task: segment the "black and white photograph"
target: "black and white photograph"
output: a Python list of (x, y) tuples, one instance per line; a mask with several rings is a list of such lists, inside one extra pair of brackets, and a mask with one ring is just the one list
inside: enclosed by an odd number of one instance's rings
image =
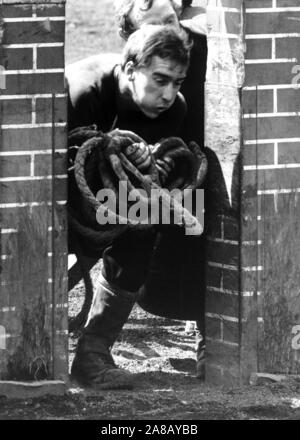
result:
[(300, 420), (300, 0), (1, 0), (0, 5), (0, 420), (63, 421), (79, 421), (93, 421), (91, 437), (203, 436), (202, 421), (261, 420)]

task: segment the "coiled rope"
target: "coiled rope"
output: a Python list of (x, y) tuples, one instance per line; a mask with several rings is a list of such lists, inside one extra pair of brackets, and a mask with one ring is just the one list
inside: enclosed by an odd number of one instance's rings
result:
[[(207, 171), (207, 159), (197, 144), (192, 142), (187, 146), (180, 138), (172, 137), (163, 140), (150, 148), (150, 159), (146, 168), (140, 169), (129, 159), (137, 153), (140, 145), (146, 142), (133, 132), (116, 130), (106, 134), (97, 130), (95, 126), (77, 128), (70, 132), (68, 140), (69, 144), (69, 200), (68, 209), (69, 231), (69, 252), (74, 251), (79, 261), (81, 254), (96, 257), (100, 260), (103, 251), (111, 242), (128, 228), (150, 228), (150, 224), (138, 224), (123, 216), (117, 211), (111, 210), (106, 204), (102, 204), (97, 198), (97, 192), (104, 188), (111, 189), (116, 196), (116, 206), (123, 204), (124, 200), (119, 200), (119, 184), (125, 185), (127, 193), (137, 191), (139, 202), (147, 205), (151, 204), (151, 190), (156, 189), (161, 189), (162, 183), (165, 188), (170, 191), (176, 188), (180, 190), (200, 188)], [(171, 210), (180, 214), (182, 219), (196, 219), (178, 201), (167, 192), (161, 191), (162, 204), (166, 203)], [(85, 321), (92, 298), (92, 293), (86, 284), (87, 274), (85, 274), (86, 296), (84, 305), (79, 315), (70, 322), (69, 330), (74, 331)], [(100, 225), (97, 221), (97, 211), (110, 218), (110, 224)], [(163, 160), (173, 164), (169, 173), (165, 172), (159, 165)]]

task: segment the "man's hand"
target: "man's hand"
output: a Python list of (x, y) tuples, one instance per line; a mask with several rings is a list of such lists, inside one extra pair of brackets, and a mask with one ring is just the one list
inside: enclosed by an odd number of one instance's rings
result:
[(174, 168), (175, 164), (174, 160), (172, 158), (168, 157), (164, 158), (166, 159), (157, 159), (156, 162), (156, 167), (158, 170), (161, 183), (163, 185), (166, 181), (169, 175)]
[(144, 171), (150, 166), (151, 162), (151, 155), (149, 147), (145, 144), (145, 143), (142, 142), (138, 143), (134, 143), (129, 146), (125, 149), (125, 154), (126, 156), (132, 163), (134, 165), (141, 171)]

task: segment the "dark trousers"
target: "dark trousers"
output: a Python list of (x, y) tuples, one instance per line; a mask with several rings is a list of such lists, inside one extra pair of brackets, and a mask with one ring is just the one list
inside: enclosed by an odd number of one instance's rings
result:
[(112, 245), (106, 249), (103, 255), (103, 276), (112, 286), (131, 292), (136, 292), (143, 286), (139, 302), (143, 309), (155, 315), (184, 320), (198, 320), (198, 327), (203, 337), (205, 333), (205, 320), (204, 316), (205, 302), (205, 290), (204, 269), (205, 263), (204, 238), (186, 237), (184, 229), (177, 227), (160, 227), (158, 233), (158, 228), (153, 228), (141, 231), (129, 229), (116, 239)]
[(149, 267), (157, 234), (154, 228), (144, 230), (135, 230), (129, 229), (117, 238), (112, 245), (107, 248), (103, 254), (103, 269), (102, 274), (107, 281), (113, 285), (127, 291), (134, 292), (138, 291), (145, 281)]

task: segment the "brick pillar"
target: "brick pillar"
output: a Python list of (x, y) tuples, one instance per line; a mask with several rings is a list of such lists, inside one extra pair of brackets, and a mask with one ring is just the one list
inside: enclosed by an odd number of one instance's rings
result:
[(65, 6), (63, 0), (32, 1), (14, 0), (2, 0), (0, 7), (0, 63), (2, 67), (0, 98), (0, 189), (1, 265), (0, 280), (1, 284), (0, 307), (0, 380), (15, 380), (66, 379), (68, 370), (67, 362), (68, 344), (67, 315), (67, 229), (66, 206), (67, 193), (66, 158), (66, 97), (64, 85), (64, 52)]
[(206, 217), (209, 232), (208, 237), (207, 287), (206, 304), (207, 350), (207, 380), (214, 383), (231, 384), (248, 383), (251, 372), (284, 373), (300, 373), (300, 295), (299, 291), (300, 231), (299, 225), (300, 211), (299, 197), (300, 185), (300, 110), (299, 87), (300, 82), (299, 39), (300, 6), (296, 0), (210, 0), (208, 4), (209, 33), (208, 38), (208, 69), (206, 89), (206, 142), (210, 165), (208, 181)]
[(206, 225), (208, 229), (207, 246), (208, 244), (206, 311), (207, 355), (207, 373), (206, 378), (208, 382), (234, 384), (239, 380), (240, 318), (240, 196), (240, 118), (241, 114), (239, 90), (242, 84), (244, 72), (242, 21), (242, 1), (236, 0), (218, 1), (210, 0), (207, 7), (208, 29), (208, 52), (206, 90), (206, 143), (209, 162), (209, 171), (206, 194)]

